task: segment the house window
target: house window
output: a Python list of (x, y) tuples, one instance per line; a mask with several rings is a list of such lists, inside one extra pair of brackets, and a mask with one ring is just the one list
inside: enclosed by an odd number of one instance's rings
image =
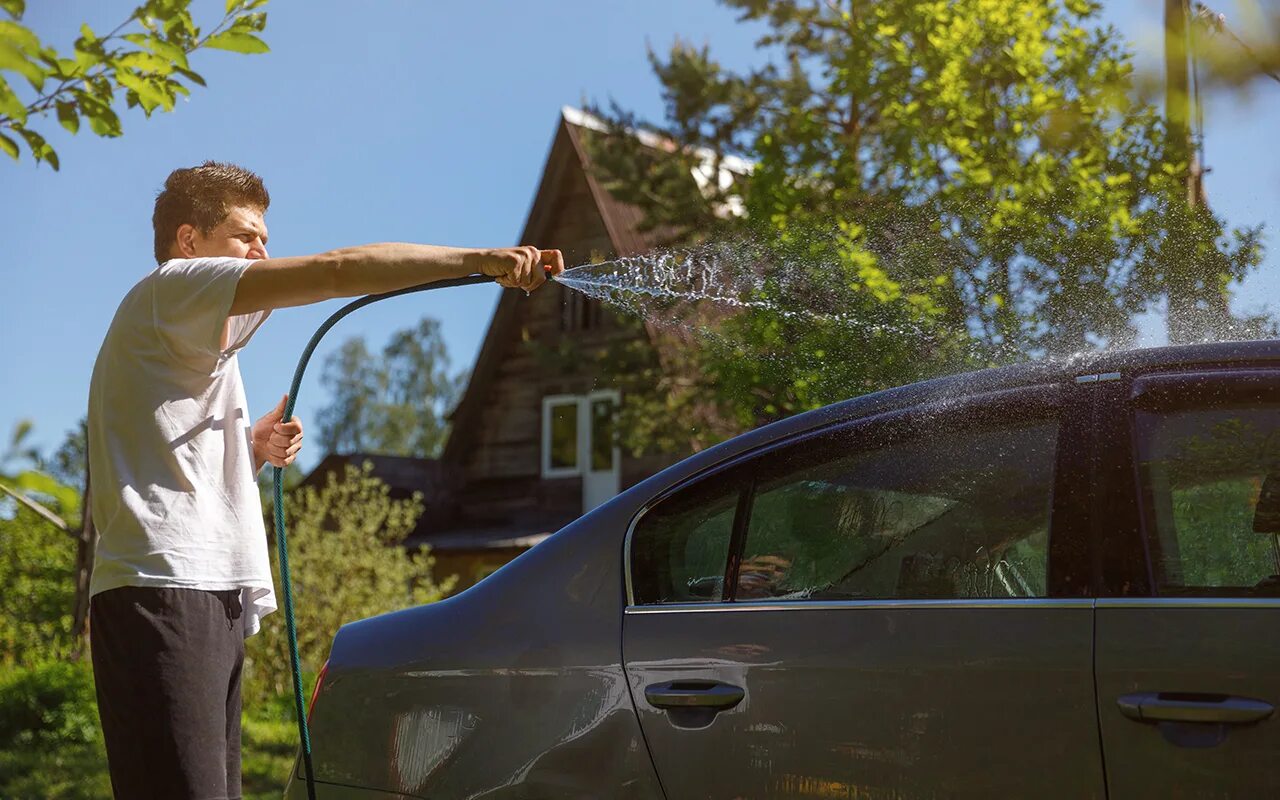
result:
[(558, 477), (578, 474), (580, 470), (579, 453), (579, 408), (581, 400), (578, 396), (562, 395), (543, 398), (543, 463), (542, 472), (544, 477)]
[(602, 320), (602, 311), (600, 303), (576, 291), (561, 290), (561, 306), (560, 329), (565, 332), (576, 331), (588, 331), (600, 329)]
[(589, 476), (617, 472), (619, 456), (615, 440), (614, 423), (619, 397), (617, 391), (603, 390), (584, 395), (556, 395), (544, 397), (542, 409), (542, 477), (565, 477), (585, 474)]

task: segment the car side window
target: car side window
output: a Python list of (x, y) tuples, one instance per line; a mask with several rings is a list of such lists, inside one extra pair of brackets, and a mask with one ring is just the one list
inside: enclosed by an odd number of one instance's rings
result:
[(940, 425), (890, 437), (888, 441), (856, 443), (845, 447), (800, 447), (781, 457), (755, 487), (736, 585), (736, 601), (777, 601), (815, 599), (972, 598), (1043, 597), (1047, 592), (1048, 541), (1058, 424), (1054, 419), (1008, 425), (991, 424), (960, 430)]
[(1280, 436), (1280, 405), (1244, 405), (1233, 408), (1196, 409), (1161, 412), (1139, 411), (1136, 416), (1140, 475), (1142, 479), (1145, 527), (1155, 580), (1160, 594), (1226, 596), (1280, 594)]
[(641, 517), (633, 533), (631, 547), (634, 603), (641, 605), (668, 603), (719, 602), (722, 598), (725, 572), (740, 487), (730, 479), (712, 479), (700, 482), (657, 504)]

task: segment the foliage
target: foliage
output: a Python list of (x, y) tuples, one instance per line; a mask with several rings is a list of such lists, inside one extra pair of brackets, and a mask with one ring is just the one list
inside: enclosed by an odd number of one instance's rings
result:
[(75, 428), (66, 432), (63, 442), (56, 449), (45, 465), (48, 472), (60, 482), (68, 486), (83, 489), (87, 472), (87, 418), (81, 417)]
[(379, 356), (370, 353), (362, 337), (353, 337), (326, 359), (321, 380), (331, 396), (328, 404), (319, 413), (320, 441), (330, 452), (359, 452), (435, 458), (442, 448), (447, 432), (445, 414), (456, 400), (465, 381), (462, 375), (449, 375), (450, 362), (437, 320), (424, 317), (416, 327), (397, 331)]
[(102, 738), (98, 725), (93, 679), (87, 663), (45, 662), (26, 668), (6, 668), (0, 672), (0, 796), (18, 798), (65, 798), (69, 800), (111, 797)]
[[(305, 670), (316, 672), (327, 657), (330, 644), (339, 627), (346, 622), (440, 599), (454, 586), (454, 577), (439, 581), (433, 574), (433, 559), (425, 546), (411, 551), (402, 546), (423, 510), (419, 494), (407, 499), (391, 499), (387, 486), (371, 475), (371, 464), (358, 468), (348, 465), (343, 477), (330, 473), (324, 486), (305, 486), (294, 492), (285, 506), (300, 655)], [(293, 693), (283, 613), (267, 617), (261, 633), (248, 640), (246, 660), (246, 702), (262, 702), (270, 696)]]
[(0, 455), (0, 472), (6, 472), (18, 466), (28, 466), (38, 469), (42, 465), (43, 461), (39, 448), (29, 443), (31, 434), (34, 429), (34, 423), (27, 418), (16, 423), (5, 450)]
[[(41, 509), (41, 513), (5, 494), (0, 494), (0, 584), (7, 588), (0, 596), (0, 666), (28, 665), (51, 659), (67, 658), (74, 649), (72, 610), (74, 602), (76, 543), (68, 531), (77, 531), (80, 525), (81, 499), (78, 488), (64, 485), (51, 476), (33, 469), (12, 474), (0, 473), (0, 484)], [(27, 430), (15, 437), (15, 444), (25, 441)], [(42, 462), (38, 457), (27, 457), (28, 461)], [(18, 459), (7, 459), (5, 463), (15, 463)]]
[[(73, 134), (79, 131), (82, 118), (97, 136), (114, 137), (122, 134), (122, 125), (115, 109), (117, 93), (123, 93), (127, 107), (140, 106), (148, 118), (154, 110), (172, 111), (179, 96), (190, 96), (189, 84), (204, 86), (206, 81), (190, 67), (189, 56), (203, 47), (245, 53), (265, 53), (269, 47), (256, 35), (266, 28), (266, 12), (255, 10), (265, 5), (267, 0), (227, 0), (224, 16), (212, 29), (203, 30), (195, 24), (189, 9), (191, 0), (149, 0), (134, 9), (125, 20), (105, 36), (96, 33), (84, 23), (70, 53), (61, 53), (20, 23), (26, 0), (0, 0), (0, 7), (11, 19), (0, 19), (0, 149), (16, 160), (20, 158), (19, 144), (10, 133), (24, 141), (37, 162), (43, 161), (58, 170), (58, 155), (31, 123), (53, 112), (61, 125)], [(22, 84), (9, 82), (19, 77), (31, 88), (29, 93)]]
[[(718, 407), (722, 415), (746, 427), (857, 394), (950, 370), (1127, 343), (1134, 337), (1133, 318), (1171, 291), (1186, 299), (1177, 339), (1241, 334), (1226, 308), (1226, 288), (1260, 262), (1259, 229), (1230, 232), (1209, 210), (1185, 205), (1186, 154), (1167, 146), (1164, 124), (1152, 106), (1132, 100), (1132, 59), (1116, 30), (1098, 25), (1098, 4), (1087, 0), (893, 0), (835, 3), (806, 0), (724, 0), (747, 20), (767, 25), (759, 46), (773, 57), (766, 65), (737, 74), (717, 63), (708, 50), (677, 41), (665, 57), (649, 54), (665, 95), (665, 121), (652, 124), (616, 107), (602, 111), (608, 131), (587, 137), (596, 171), (615, 195), (644, 209), (647, 227), (681, 242), (742, 237), (762, 243), (760, 298), (773, 308), (722, 319), (714, 341), (663, 353), (683, 384), (684, 406)], [(633, 419), (654, 419), (673, 401), (657, 392), (629, 395)], [(840, 312), (864, 323), (854, 329), (786, 311)], [(722, 178), (699, 186), (689, 178), (693, 170)]]

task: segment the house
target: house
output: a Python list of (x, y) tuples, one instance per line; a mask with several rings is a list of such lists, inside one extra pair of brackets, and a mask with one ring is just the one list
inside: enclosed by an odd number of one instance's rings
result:
[[(443, 454), (437, 462), (379, 456), (332, 456), (318, 468), (340, 468), (340, 461), (372, 460), (375, 474), (389, 483), (393, 494), (423, 491), (426, 510), (406, 544), (432, 546), (438, 575), (458, 574), (460, 589), (469, 586), (569, 522), (688, 453), (634, 457), (613, 445), (613, 410), (622, 399), (595, 362), (582, 358), (550, 370), (538, 354), (569, 342), (584, 350), (630, 338), (648, 340), (649, 332), (620, 324), (612, 313), (584, 295), (553, 283), (529, 296), (510, 290), (502, 293), (463, 396), (451, 416), (452, 430)], [(639, 231), (643, 212), (612, 197), (591, 174), (583, 130), (600, 124), (579, 110), (567, 108), (563, 110), (519, 243), (563, 250), (567, 265), (640, 254), (656, 246), (656, 236)], [(709, 178), (696, 170), (690, 178), (701, 186)]]

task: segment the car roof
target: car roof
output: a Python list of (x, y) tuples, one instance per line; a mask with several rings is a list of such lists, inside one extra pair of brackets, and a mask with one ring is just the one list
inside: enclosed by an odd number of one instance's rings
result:
[(1033, 361), (942, 377), (880, 391), (843, 401), (768, 424), (710, 448), (682, 462), (684, 469), (677, 470), (687, 476), (757, 447), (835, 423), (915, 406), (923, 402), (983, 394), (1022, 387), (1055, 383), (1090, 374), (1118, 373), (1126, 377), (1149, 372), (1225, 368), (1236, 366), (1280, 366), (1280, 339), (1210, 343), (1087, 353), (1055, 360)]

